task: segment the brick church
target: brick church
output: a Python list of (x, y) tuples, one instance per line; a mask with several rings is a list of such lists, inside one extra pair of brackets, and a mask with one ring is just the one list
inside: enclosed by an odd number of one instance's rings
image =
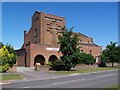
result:
[[(29, 31), (24, 31), (24, 42), (22, 48), (18, 50), (16, 50), (17, 56), (18, 54), (17, 64), (18, 66), (35, 67), (33, 66), (37, 63), (40, 63), (42, 65), (46, 64), (50, 61), (54, 61), (58, 59), (61, 55), (61, 52), (59, 52), (58, 37), (59, 34), (60, 36), (61, 28), (65, 26), (65, 18), (63, 17), (58, 16), (50, 14), (48, 14), (41, 12), (35, 11), (34, 15), (32, 17), (32, 25)], [(81, 46), (80, 51), (86, 53), (90, 53), (96, 58), (101, 55), (102, 49), (102, 47), (95, 44), (94, 45), (93, 38), (92, 38), (80, 33), (76, 33), (79, 34), (79, 42)]]

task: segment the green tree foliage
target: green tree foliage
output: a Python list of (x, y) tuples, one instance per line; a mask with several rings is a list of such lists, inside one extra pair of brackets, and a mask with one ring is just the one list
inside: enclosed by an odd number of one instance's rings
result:
[(120, 63), (120, 44), (117, 48), (117, 62)]
[(94, 58), (91, 54), (81, 53), (80, 52), (79, 59), (79, 64), (85, 63), (83, 64), (90, 65), (91, 63), (91, 65), (95, 63), (95, 59)]
[(63, 64), (62, 60), (58, 60), (54, 62), (49, 62), (49, 66), (51, 67), (50, 70), (54, 70), (58, 71), (62, 70), (66, 70), (65, 67), (64, 62)]
[(103, 53), (100, 57), (101, 57), (101, 60), (99, 64), (97, 65), (100, 67), (107, 67), (106, 62), (107, 64), (107, 59)]
[(13, 48), (8, 45), (6, 46), (5, 44), (0, 50), (0, 61), (2, 64), (1, 69), (2, 67), (2, 72), (6, 72), (10, 67), (14, 67), (12, 66), (14, 65), (16, 61), (16, 57), (17, 57)]
[(72, 28), (69, 30), (68, 30), (65, 28), (61, 29), (63, 30), (62, 36), (59, 36), (59, 38), (60, 50), (62, 54), (61, 59), (63, 63), (65, 66), (66, 70), (69, 70), (67, 71), (71, 70), (71, 68), (76, 66), (76, 64), (78, 64), (80, 57), (79, 58), (80, 53), (79, 55), (80, 51), (79, 43), (78, 40), (79, 42), (78, 34), (73, 34)]
[(78, 64), (83, 64), (84, 61), (86, 56), (86, 53), (80, 53), (79, 58), (80, 58)]
[(88, 64), (86, 65), (91, 65), (95, 63), (95, 61), (94, 57), (90, 54), (82, 53), (81, 57), (82, 55), (83, 57), (83, 63)]
[(112, 68), (114, 65), (113, 63), (116, 62), (118, 62), (119, 56), (117, 55), (119, 55), (115, 41), (114, 43), (112, 42), (110, 42), (110, 44), (106, 46), (106, 49), (103, 53), (105, 56), (109, 61), (110, 62), (112, 62)]
[(3, 44), (4, 43), (0, 42), (0, 48), (2, 48)]
[(8, 61), (10, 67), (13, 67), (14, 64), (16, 64), (16, 60), (17, 56), (15, 51), (13, 47), (9, 44), (7, 45), (6, 46), (7, 50), (8, 48), (9, 54), (13, 55), (11, 59), (11, 60)]
[(90, 54), (80, 53), (79, 39), (78, 36), (80, 34), (74, 33), (73, 34), (72, 28), (69, 30), (65, 28), (63, 28), (62, 31), (63, 31), (61, 36), (58, 37), (60, 46), (60, 50), (59, 48), (60, 52), (61, 50), (62, 56), (59, 58), (62, 59), (55, 62), (50, 63), (50, 67), (51, 65), (52, 69), (57, 70), (68, 70), (68, 71), (72, 69), (70, 68), (74, 68), (77, 64), (80, 64), (84, 62), (84, 63), (88, 65), (90, 64), (92, 65), (95, 61), (94, 57)]

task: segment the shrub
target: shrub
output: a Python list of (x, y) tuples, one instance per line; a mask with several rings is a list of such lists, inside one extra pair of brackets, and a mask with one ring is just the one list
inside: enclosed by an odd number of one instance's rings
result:
[(47, 65), (48, 66), (52, 66), (53, 63), (49, 61)]
[(105, 55), (102, 54), (101, 57), (100, 64), (99, 62), (98, 67), (107, 67), (106, 63), (107, 61)]
[(80, 57), (78, 65), (79, 64), (83, 64), (84, 61), (86, 56), (86, 53), (80, 53), (79, 57)]
[(88, 65), (91, 65), (95, 63), (95, 61), (94, 57), (90, 54), (84, 54), (83, 60), (83, 64), (84, 63)]
[(98, 67), (106, 67), (108, 66), (104, 63), (100, 63), (99, 65), (98, 63)]
[(63, 60), (58, 60), (54, 62), (49, 62), (50, 68), (50, 70), (54, 70), (58, 71), (62, 70), (66, 70), (65, 66), (62, 61)]
[(2, 65), (0, 68), (0, 72), (3, 72), (1, 73), (6, 72), (7, 72), (7, 71), (10, 67), (9, 68), (9, 64), (4, 64), (6, 65)]
[(4, 47), (3, 45), (1, 49), (0, 47), (0, 66), (2, 64), (1, 68), (1, 72), (7, 72), (7, 70), (11, 67), (12, 68), (16, 61), (16, 57), (17, 57), (15, 53), (15, 51), (12, 47), (8, 45), (9, 46), (4, 45)]

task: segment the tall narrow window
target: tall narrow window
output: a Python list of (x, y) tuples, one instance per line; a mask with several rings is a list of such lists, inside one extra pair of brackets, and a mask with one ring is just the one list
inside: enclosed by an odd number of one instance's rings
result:
[(83, 50), (81, 50), (81, 53), (83, 53)]
[(37, 37), (37, 29), (35, 29), (34, 36)]
[(90, 50), (90, 54), (92, 54), (92, 50)]
[(36, 40), (35, 43), (36, 44), (37, 44)]
[(38, 19), (38, 18), (37, 16), (34, 20), (35, 23)]

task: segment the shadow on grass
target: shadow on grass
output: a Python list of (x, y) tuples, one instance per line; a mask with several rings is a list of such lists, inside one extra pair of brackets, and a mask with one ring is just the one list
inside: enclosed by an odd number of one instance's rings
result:
[(3, 82), (5, 80), (19, 80), (23, 78), (21, 75), (17, 74), (4, 74), (3, 76), (2, 74), (2, 78)]
[(80, 69), (80, 70), (73, 69), (69, 71), (63, 70), (58, 70), (60, 71), (52, 70), (55, 71), (55, 73), (62, 74), (68, 74), (81, 73), (88, 73), (93, 72), (104, 71), (118, 69), (118, 67), (117, 66), (111, 67), (113, 66), (109, 66), (107, 67), (95, 67), (89, 68), (89, 67), (84, 69)]

